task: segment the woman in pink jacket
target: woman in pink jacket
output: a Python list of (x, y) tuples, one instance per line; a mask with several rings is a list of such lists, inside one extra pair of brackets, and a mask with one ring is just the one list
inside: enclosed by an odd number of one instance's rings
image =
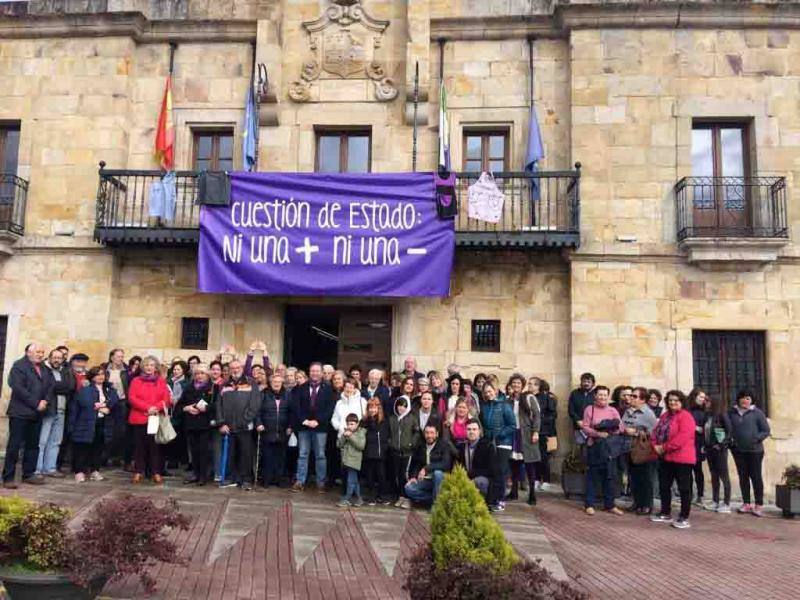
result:
[[(661, 504), (661, 513), (650, 518), (652, 522), (671, 523), (676, 528), (685, 529), (690, 527), (689, 521), (692, 487), (692, 470), (696, 461), (695, 438), (695, 422), (686, 405), (687, 401), (685, 395), (676, 389), (666, 393), (666, 407), (651, 435), (654, 450), (659, 457), (659, 481)], [(672, 487), (673, 481), (677, 481), (681, 506), (678, 519), (674, 523), (671, 515)]]

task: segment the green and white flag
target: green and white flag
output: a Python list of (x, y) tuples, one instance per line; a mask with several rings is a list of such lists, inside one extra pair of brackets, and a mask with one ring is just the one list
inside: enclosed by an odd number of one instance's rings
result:
[(447, 110), (447, 94), (443, 80), (440, 84), (440, 99), (439, 122), (439, 168), (449, 172), (451, 167), (450, 156), (450, 139), (449, 122)]

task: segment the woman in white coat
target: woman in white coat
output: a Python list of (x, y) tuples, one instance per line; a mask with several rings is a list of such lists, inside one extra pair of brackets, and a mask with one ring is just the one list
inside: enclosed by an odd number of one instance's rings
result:
[(337, 432), (340, 437), (346, 428), (345, 420), (348, 414), (355, 413), (361, 421), (366, 413), (366, 400), (362, 397), (355, 380), (351, 378), (347, 378), (339, 400), (337, 401), (331, 421), (332, 426)]

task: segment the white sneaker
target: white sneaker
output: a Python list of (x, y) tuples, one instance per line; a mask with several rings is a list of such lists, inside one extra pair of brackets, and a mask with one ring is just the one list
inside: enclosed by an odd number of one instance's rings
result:
[(543, 483), (539, 481), (536, 481), (535, 486), (535, 490), (537, 491), (541, 491), (543, 488)]
[(90, 476), (90, 480), (93, 481), (97, 482), (105, 480), (105, 479), (101, 474), (101, 473), (97, 471), (93, 471)]
[(719, 503), (714, 502), (710, 502), (703, 505), (703, 509), (709, 511), (714, 511), (714, 512), (718, 511), (719, 505)]
[(721, 514), (729, 514), (732, 512), (730, 507), (729, 505), (724, 503), (720, 503), (717, 508), (716, 512), (720, 513)]
[(673, 521), (672, 517), (660, 514), (656, 514), (650, 517), (650, 521), (656, 523), (672, 523)]
[(672, 527), (674, 527), (680, 529), (687, 529), (691, 527), (690, 523), (689, 523), (688, 519), (680, 519), (681, 518), (678, 519), (672, 523)]
[(76, 483), (82, 483), (86, 481), (86, 478), (84, 473), (80, 472), (75, 474), (75, 479)]
[(552, 485), (549, 483), (544, 482), (542, 483), (541, 484), (541, 491), (545, 491), (546, 492), (551, 490), (552, 489)]

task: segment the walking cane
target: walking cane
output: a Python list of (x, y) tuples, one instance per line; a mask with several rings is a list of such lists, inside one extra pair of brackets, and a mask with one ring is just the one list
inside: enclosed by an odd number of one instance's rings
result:
[(220, 477), (220, 481), (219, 486), (223, 487), (225, 483), (227, 472), (227, 468), (229, 448), (229, 435), (223, 435), (222, 446), (219, 469)]
[(260, 460), (261, 450), (261, 442), (262, 432), (259, 431), (257, 435), (257, 447), (256, 458), (253, 470), (253, 485), (255, 486), (257, 483), (257, 478), (258, 468)]

